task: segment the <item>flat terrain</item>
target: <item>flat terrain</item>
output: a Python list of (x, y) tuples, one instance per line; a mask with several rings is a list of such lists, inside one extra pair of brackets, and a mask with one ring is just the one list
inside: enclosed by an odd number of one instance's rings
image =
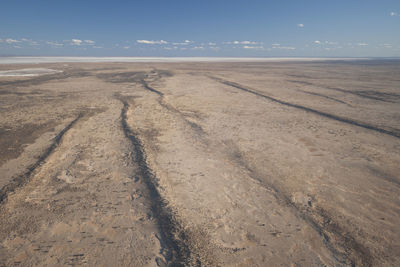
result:
[(0, 266), (74, 265), (109, 266), (400, 266), (400, 61), (392, 60), (326, 62), (178, 63), (64, 63), (0, 65), (0, 71), (38, 68), (62, 71), (38, 76), (0, 77)]

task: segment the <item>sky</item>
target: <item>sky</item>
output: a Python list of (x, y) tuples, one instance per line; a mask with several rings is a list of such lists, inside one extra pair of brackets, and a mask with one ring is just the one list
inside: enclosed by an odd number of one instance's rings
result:
[(400, 0), (246, 0), (143, 0), (139, 1), (71, 0), (0, 0), (0, 56), (120, 56), (183, 57), (187, 56), (224, 57), (400, 57)]

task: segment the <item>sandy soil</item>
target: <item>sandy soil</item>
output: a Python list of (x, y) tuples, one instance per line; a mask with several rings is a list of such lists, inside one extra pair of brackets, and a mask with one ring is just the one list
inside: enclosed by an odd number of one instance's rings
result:
[[(63, 71), (32, 77), (0, 77), (0, 221), (0, 265), (11, 266), (66, 265), (113, 266), (395, 266), (400, 264), (400, 81), (400, 61), (372, 60), (352, 62), (151, 63), (58, 63), (38, 64), (33, 67)], [(32, 65), (1, 65), (0, 70), (33, 69)]]

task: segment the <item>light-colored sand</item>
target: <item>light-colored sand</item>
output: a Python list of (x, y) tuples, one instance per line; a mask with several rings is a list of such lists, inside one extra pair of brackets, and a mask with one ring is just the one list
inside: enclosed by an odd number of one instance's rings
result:
[(399, 249), (400, 189), (400, 93), (399, 89), (400, 61), (365, 61), (361, 62), (243, 63), (107, 63), (46, 64), (39, 67), (63, 70), (57, 74), (21, 79), (0, 78), (2, 117), (1, 122), (1, 149), (8, 152), (1, 156), (0, 179), (2, 201), (0, 205), (0, 263), (6, 265), (24, 265), (157, 266), (174, 265), (197, 266), (395, 266), (400, 263)]

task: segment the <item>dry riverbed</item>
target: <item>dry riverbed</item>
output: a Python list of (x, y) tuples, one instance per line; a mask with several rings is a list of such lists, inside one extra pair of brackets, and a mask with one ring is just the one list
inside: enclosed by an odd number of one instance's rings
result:
[(369, 60), (365, 61), (328, 62), (176, 63), (61, 63), (0, 65), (1, 73), (9, 75), (0, 77), (0, 229), (0, 266), (75, 265), (104, 266), (395, 266), (400, 264), (400, 61)]

